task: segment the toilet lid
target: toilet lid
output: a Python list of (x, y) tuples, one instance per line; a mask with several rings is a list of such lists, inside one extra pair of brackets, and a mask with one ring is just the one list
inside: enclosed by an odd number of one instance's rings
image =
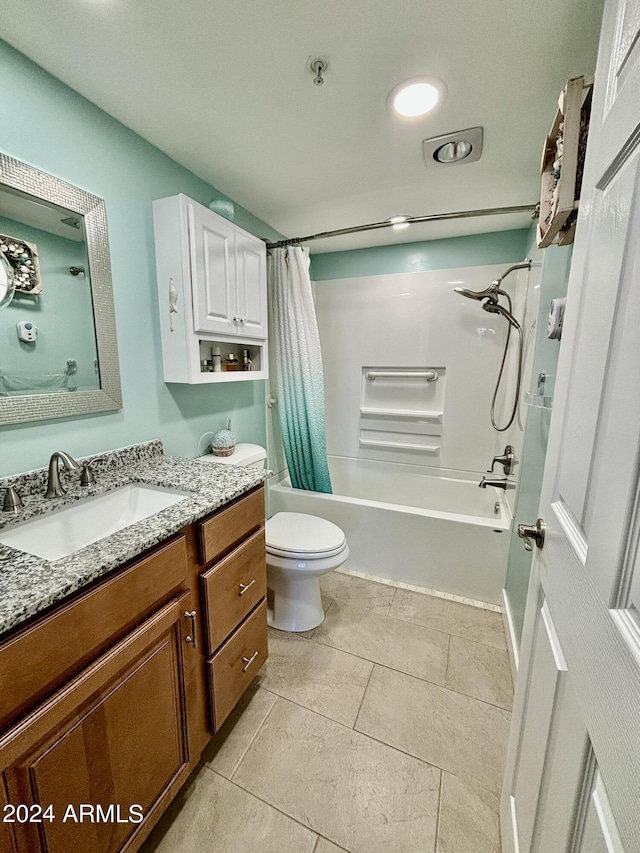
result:
[(346, 538), (343, 531), (335, 524), (319, 517), (302, 513), (286, 512), (279, 512), (266, 521), (266, 551), (275, 554), (288, 554), (292, 553), (309, 555), (313, 554), (324, 557), (339, 553), (346, 545)]

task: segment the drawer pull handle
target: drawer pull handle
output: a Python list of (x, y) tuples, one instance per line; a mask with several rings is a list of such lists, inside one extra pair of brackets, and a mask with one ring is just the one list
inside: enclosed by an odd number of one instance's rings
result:
[(194, 649), (198, 647), (197, 643), (196, 622), (197, 613), (194, 609), (193, 611), (185, 611), (184, 614), (185, 617), (191, 619), (192, 623), (192, 635), (185, 636), (185, 641), (191, 643)]
[(247, 584), (239, 583), (239, 596), (242, 596), (252, 585), (256, 583), (256, 579), (254, 578)]
[(246, 672), (259, 653), (258, 651), (255, 651), (251, 657), (251, 658), (242, 657), (242, 661), (246, 664), (245, 665), (241, 671)]

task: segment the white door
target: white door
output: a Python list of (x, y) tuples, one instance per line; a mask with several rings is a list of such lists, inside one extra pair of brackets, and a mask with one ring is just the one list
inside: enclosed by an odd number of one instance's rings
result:
[(266, 264), (266, 248), (263, 241), (237, 230), (235, 249), (238, 330), (240, 336), (256, 339), (267, 339)]
[(193, 298), (194, 332), (213, 333), (228, 336), (238, 332), (235, 278), (235, 228), (221, 217), (199, 204), (188, 203), (188, 220)]
[(634, 853), (640, 851), (640, 161), (640, 0), (606, 0), (595, 88), (589, 144), (569, 289), (568, 309), (562, 345), (540, 511), (547, 528), (545, 542), (533, 561), (501, 810), (504, 853)]

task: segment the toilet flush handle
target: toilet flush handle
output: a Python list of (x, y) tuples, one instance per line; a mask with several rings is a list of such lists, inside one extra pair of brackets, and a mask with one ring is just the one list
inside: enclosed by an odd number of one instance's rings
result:
[(242, 596), (252, 585), (256, 583), (256, 579), (254, 578), (247, 584), (239, 583), (239, 596)]

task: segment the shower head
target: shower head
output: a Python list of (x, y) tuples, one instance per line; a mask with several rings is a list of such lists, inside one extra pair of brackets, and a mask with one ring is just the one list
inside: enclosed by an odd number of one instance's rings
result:
[(466, 297), (480, 301), (486, 299), (492, 304), (497, 304), (498, 284), (497, 282), (493, 282), (489, 287), (482, 291), (474, 291), (461, 287), (455, 287), (453, 291)]
[(488, 313), (499, 314), (506, 318), (510, 324), (519, 330), (521, 328), (518, 322), (512, 314), (507, 309), (495, 302), (487, 301), (481, 305), (482, 309), (488, 312)]
[[(488, 304), (497, 305), (499, 296), (504, 296), (509, 298), (507, 293), (501, 289), (500, 285), (507, 276), (514, 271), (520, 269), (531, 269), (531, 262), (530, 260), (523, 263), (514, 265), (510, 267), (499, 277), (492, 282), (490, 286), (481, 291), (474, 291), (461, 287), (455, 287), (453, 291), (466, 297), (480, 301), (484, 299), (488, 299)], [(492, 313), (501, 313), (499, 310)]]

